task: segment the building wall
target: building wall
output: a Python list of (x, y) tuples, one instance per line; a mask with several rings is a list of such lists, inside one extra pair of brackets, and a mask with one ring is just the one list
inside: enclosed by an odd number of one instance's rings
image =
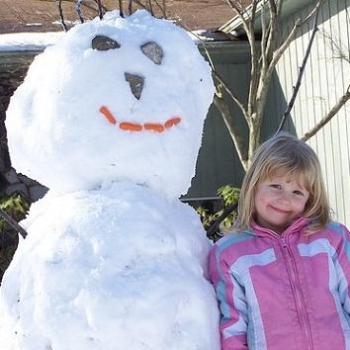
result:
[[(350, 0), (327, 0), (321, 10), (318, 21), (319, 30), (312, 48), (311, 55), (308, 61), (300, 90), (294, 107), (292, 111), (291, 116), (297, 135), (301, 137), (328, 112), (349, 86), (350, 82)], [(336, 219), (350, 226), (350, 100), (327, 125), (307, 142), (317, 153), (320, 159), (331, 205)], [(278, 81), (282, 88), (286, 102), (291, 99), (293, 87), (297, 81), (298, 71), (304, 56), (311, 35), (312, 21), (302, 28), (298, 36), (286, 51), (277, 68)], [(298, 17), (307, 13), (310, 7), (308, 7), (302, 11), (294, 14), (284, 23), (284, 28), (290, 28)]]
[[(186, 197), (191, 200), (194, 198), (212, 198), (217, 196), (217, 189), (221, 186), (229, 184), (240, 188), (244, 173), (233, 143), (218, 109), (212, 104), (205, 122), (202, 144), (197, 162), (196, 171), (196, 175), (192, 181), (192, 185)], [(212, 61), (218, 74), (223, 78), (233, 93), (243, 101), (247, 98), (249, 73), (249, 45), (245, 42), (228, 42), (224, 43), (215, 43), (207, 47)], [(228, 98), (227, 100), (231, 114), (235, 116), (240, 129), (248, 136), (247, 128), (242, 115), (237, 106)], [(205, 57), (206, 55), (203, 49), (200, 49)]]

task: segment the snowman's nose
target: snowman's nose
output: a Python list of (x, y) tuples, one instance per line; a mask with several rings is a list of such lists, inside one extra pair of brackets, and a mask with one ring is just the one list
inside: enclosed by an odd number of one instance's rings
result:
[(132, 93), (135, 97), (135, 98), (139, 100), (141, 96), (144, 85), (144, 77), (137, 75), (128, 73), (124, 73), (126, 81), (128, 81)]

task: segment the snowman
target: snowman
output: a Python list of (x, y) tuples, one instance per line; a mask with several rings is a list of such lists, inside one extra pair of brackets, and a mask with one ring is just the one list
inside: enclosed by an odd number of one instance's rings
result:
[(203, 122), (212, 99), (214, 90), (210, 69), (187, 33), (168, 21), (156, 19), (143, 10), (123, 19), (114, 11), (98, 19), (74, 27), (55, 45), (48, 48), (34, 60), (23, 83), (12, 97), (7, 116), (9, 147), (13, 164), (16, 169), (46, 185), (50, 190), (45, 197), (33, 205), (27, 218), (22, 223), (29, 235), (21, 242), (13, 260), (4, 277), (0, 297), (0, 342), (2, 350), (216, 350), (220, 348), (217, 328), (218, 312), (213, 290), (206, 277), (206, 259), (210, 245), (198, 217), (192, 208), (177, 199), (187, 191), (194, 173), (196, 158), (201, 142)]

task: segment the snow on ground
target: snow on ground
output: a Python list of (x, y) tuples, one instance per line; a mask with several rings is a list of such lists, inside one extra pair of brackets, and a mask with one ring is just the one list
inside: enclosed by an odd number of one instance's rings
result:
[(23, 51), (38, 50), (42, 50), (48, 46), (53, 45), (60, 38), (66, 33), (63, 32), (48, 32), (44, 33), (18, 33), (0, 34), (0, 51)]
[(214, 93), (210, 69), (187, 33), (167, 21), (155, 19), (145, 12), (141, 11), (126, 19), (119, 18), (116, 12), (107, 14), (102, 22), (98, 19), (73, 28), (35, 58), (24, 81), (11, 99), (6, 121), (12, 163), (17, 170), (39, 181), (50, 188), (49, 194), (32, 206), (28, 218), (22, 223), (28, 232), (28, 237), (21, 241), (13, 261), (5, 274), (0, 292), (0, 343), (3, 350), (165, 350), (219, 350), (217, 305), (212, 287), (206, 277), (206, 259), (210, 245), (197, 215), (191, 207), (178, 201), (178, 197), (187, 191), (195, 172), (195, 164), (202, 137), (203, 123)]

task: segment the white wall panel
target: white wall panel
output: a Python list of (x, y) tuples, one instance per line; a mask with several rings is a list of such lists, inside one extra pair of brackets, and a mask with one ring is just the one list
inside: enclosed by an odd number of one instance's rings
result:
[[(301, 88), (291, 115), (298, 137), (302, 136), (325, 115), (341, 96), (350, 84), (350, 0), (329, 0), (322, 8), (319, 17), (319, 30), (312, 48), (311, 55), (307, 64)], [(335, 219), (345, 223), (350, 227), (350, 101), (329, 123), (307, 142), (317, 153), (320, 159), (331, 204)], [(304, 56), (306, 48), (310, 39), (312, 23), (308, 23), (301, 30), (299, 34), (285, 53), (277, 68), (277, 73), (287, 101), (291, 98), (294, 86), (297, 80), (298, 71)], [(284, 28), (290, 28), (301, 13), (296, 13), (284, 24)], [(302, 15), (306, 15), (310, 7), (303, 11)], [(341, 51), (345, 58), (341, 58)]]

